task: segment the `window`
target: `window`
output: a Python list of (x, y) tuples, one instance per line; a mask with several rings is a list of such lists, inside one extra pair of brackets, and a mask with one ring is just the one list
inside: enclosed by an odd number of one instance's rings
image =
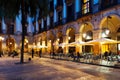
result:
[(39, 24), (39, 34), (41, 31), (41, 21)]
[(44, 31), (47, 30), (47, 22), (45, 18), (44, 21)]
[(10, 25), (8, 29), (8, 33), (10, 34), (14, 34), (14, 25)]
[(75, 3), (75, 12), (79, 12), (80, 10), (80, 0), (76, 0)]
[(98, 4), (99, 0), (94, 0), (94, 4)]
[(64, 3), (63, 8), (63, 15), (62, 13), (64, 19), (65, 18), (67, 17), (67, 8), (66, 3)]
[(58, 20), (61, 21), (62, 19), (62, 14), (61, 10), (58, 14)]
[(26, 36), (27, 34), (27, 27), (24, 27), (24, 32)]
[(70, 4), (72, 5), (68, 5), (67, 8), (67, 22), (73, 21), (74, 19), (74, 4)]
[(3, 33), (6, 33), (7, 29), (7, 27), (5, 23), (4, 18), (2, 18), (1, 24), (1, 28)]
[(88, 0), (83, 0), (82, 5), (82, 14), (86, 14), (90, 12), (90, 1)]
[(53, 1), (50, 1), (50, 12), (53, 12), (54, 10), (54, 6)]
[(53, 16), (51, 16), (50, 19), (50, 28), (49, 29), (53, 28)]

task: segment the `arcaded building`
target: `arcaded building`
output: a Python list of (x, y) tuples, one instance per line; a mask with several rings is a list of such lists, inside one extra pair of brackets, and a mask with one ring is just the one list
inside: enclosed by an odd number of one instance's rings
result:
[[(41, 48), (43, 53), (48, 53), (51, 51), (57, 52), (61, 51), (66, 54), (67, 53), (71, 52), (71, 51), (83, 53), (84, 52), (88, 53), (97, 54), (103, 53), (106, 51), (112, 50), (112, 52), (117, 53), (119, 52), (119, 43), (109, 44), (110, 43), (102, 44), (101, 46), (101, 43), (89, 45), (90, 44), (82, 45), (83, 44), (68, 45), (72, 43), (81, 41), (86, 42), (103, 38), (106, 38), (119, 41), (119, 39), (120, 33), (119, 35), (120, 23), (120, 0), (51, 0), (50, 5), (50, 6), (51, 11), (48, 17), (42, 19), (40, 23), (41, 24), (39, 29), (42, 30), (42, 29), (44, 30), (34, 36), (34, 41), (36, 45), (36, 47), (40, 45), (44, 47)], [(54, 5), (54, 6), (51, 5), (55, 4)]]
[[(48, 54), (53, 51), (57, 53), (59, 52), (63, 52), (65, 54), (71, 52), (78, 52), (83, 53), (83, 52), (87, 53), (98, 54), (103, 53), (106, 51), (112, 50), (112, 52), (117, 53), (119, 52), (120, 48), (120, 43), (119, 45), (120, 37), (120, 0), (50, 0), (49, 5), (50, 13), (46, 16), (33, 23), (31, 17), (28, 17), (28, 24), (25, 26), (29, 26), (26, 29), (25, 50), (28, 51), (32, 48), (33, 48), (37, 51), (42, 50), (43, 55), (44, 54)], [(9, 24), (9, 28), (11, 29), (6, 28), (5, 24), (4, 23), (4, 19), (2, 19), (1, 24), (1, 34), (2, 32), (0, 39), (0, 49), (7, 50), (12, 50), (17, 49), (18, 51), (21, 47), (21, 25), (16, 16), (16, 22), (12, 23), (14, 24)], [(97, 40), (102, 38), (105, 38), (118, 41), (119, 42), (113, 43), (108, 43), (104, 44), (99, 42), (100, 43), (93, 43), (89, 45), (89, 41)], [(76, 42), (86, 42), (86, 44), (81, 44)], [(3, 34), (7, 32), (10, 34)], [(71, 43), (75, 43), (73, 44), (71, 46)]]

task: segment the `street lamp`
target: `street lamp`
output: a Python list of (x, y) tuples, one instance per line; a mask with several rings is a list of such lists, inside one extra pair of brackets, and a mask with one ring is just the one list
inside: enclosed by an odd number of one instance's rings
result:
[(13, 42), (10, 42), (10, 46), (12, 43)]
[(108, 37), (108, 36), (110, 33), (110, 31), (108, 27), (109, 19), (113, 18), (111, 16), (107, 16), (106, 19), (106, 27), (102, 29), (102, 37)]
[(71, 38), (72, 37), (68, 37), (69, 41)]
[(48, 41), (51, 42), (51, 40)]
[[(84, 37), (86, 40), (87, 34), (88, 33), (83, 33), (82, 37), (83, 35), (83, 39)], [(82, 24), (84, 25), (84, 28), (89, 24), (87, 23)]]
[(57, 40), (59, 41), (61, 39), (58, 38)]
[(0, 41), (4, 40), (4, 38), (0, 36)]

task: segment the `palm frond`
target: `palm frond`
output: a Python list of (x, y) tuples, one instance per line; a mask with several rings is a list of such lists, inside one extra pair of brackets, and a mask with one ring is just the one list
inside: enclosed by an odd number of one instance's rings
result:
[[(20, 8), (21, 7), (22, 9), (23, 5), (22, 7), (21, 4), (21, 0), (8, 0), (10, 1), (6, 0), (0, 0), (0, 17), (6, 16), (4, 17), (9, 18), (13, 18), (17, 15), (18, 15)], [(24, 0), (25, 7), (24, 5), (25, 9), (25, 13), (30, 15), (31, 16), (35, 16), (36, 15), (36, 11), (39, 7), (40, 11), (40, 15), (42, 16), (46, 16), (47, 15), (49, 11), (48, 10), (48, 4), (49, 0), (43, 0), (45, 1), (41, 0)]]

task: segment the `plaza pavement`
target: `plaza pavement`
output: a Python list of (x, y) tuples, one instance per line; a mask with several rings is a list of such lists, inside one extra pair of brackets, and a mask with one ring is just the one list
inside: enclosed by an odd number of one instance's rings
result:
[(1, 57), (3, 58), (0, 58), (0, 80), (120, 80), (120, 75), (119, 77), (120, 71), (120, 69), (111, 68), (100, 66), (91, 65), (79, 63), (74, 62), (70, 61), (57, 60), (48, 58), (42, 58), (34, 57), (29, 63), (28, 58), (24, 58), (26, 59), (23, 61), (27, 62), (23, 64), (15, 64), (18, 63), (20, 60), (20, 58), (5, 57)]

